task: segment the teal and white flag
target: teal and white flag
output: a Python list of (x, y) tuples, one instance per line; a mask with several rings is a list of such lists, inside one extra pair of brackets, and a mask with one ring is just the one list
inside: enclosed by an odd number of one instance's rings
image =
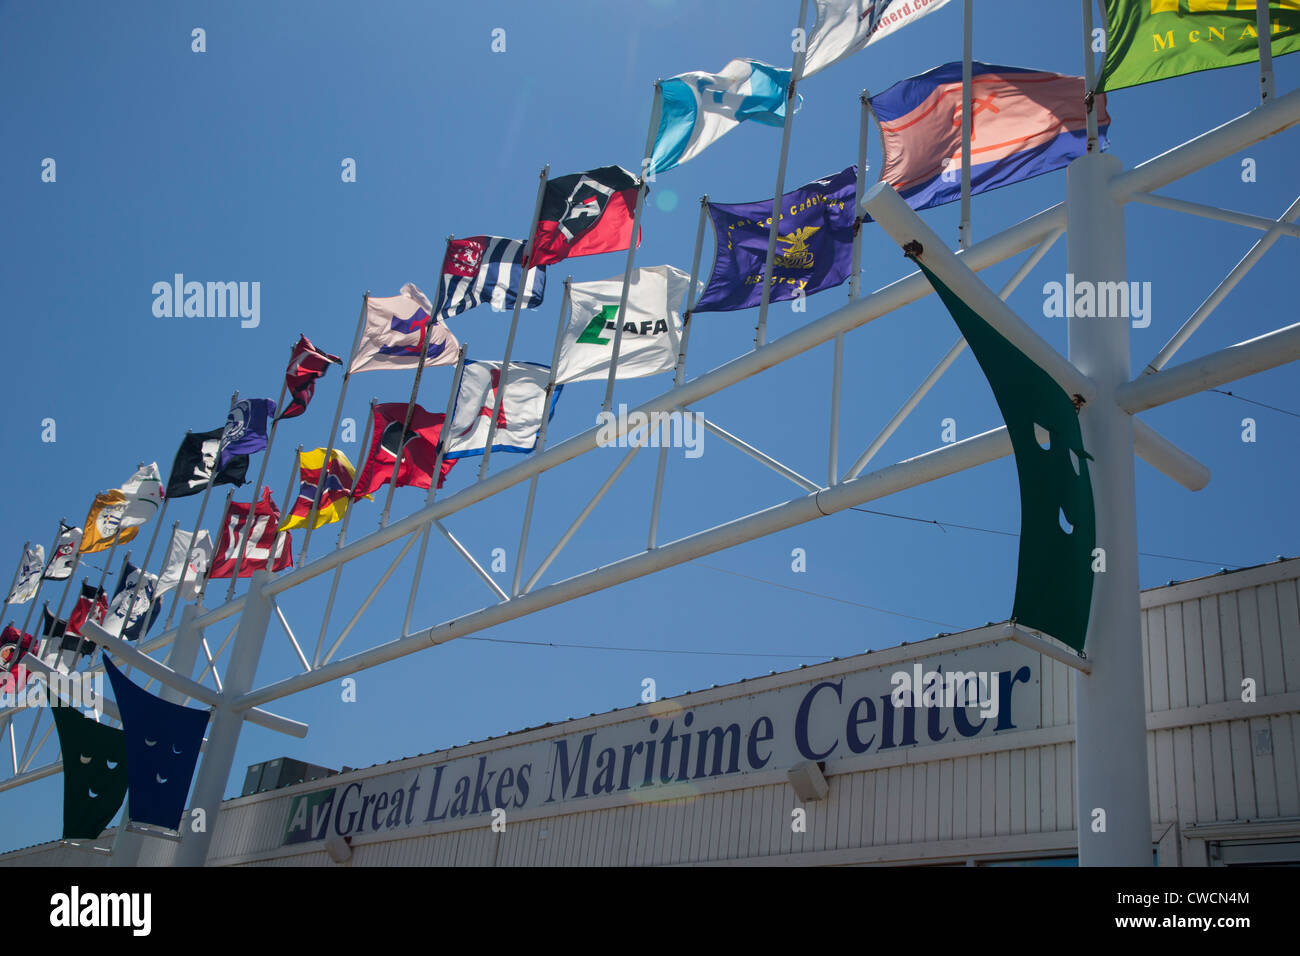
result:
[(659, 125), (652, 155), (652, 171), (665, 172), (694, 157), (741, 122), (748, 121), (779, 127), (784, 125), (786, 98), (792, 71), (749, 59), (737, 59), (729, 62), (718, 75), (692, 71), (673, 77), (661, 83), (662, 105)]

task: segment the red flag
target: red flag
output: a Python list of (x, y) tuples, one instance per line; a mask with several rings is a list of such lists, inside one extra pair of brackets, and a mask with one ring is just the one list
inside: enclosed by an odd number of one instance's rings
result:
[(106, 595), (102, 589), (83, 584), (78, 599), (68, 617), (65, 630), (66, 634), (80, 635), (86, 621), (91, 620), (102, 626), (108, 607)]
[[(404, 446), (397, 485), (429, 489), (438, 446), (445, 415), (431, 414), (418, 405), (413, 406), (410, 426), (403, 439), (402, 433), (407, 409), (407, 403), (387, 403), (375, 405), (372, 439), (367, 459), (352, 491), (354, 500), (369, 495), (382, 485), (391, 481), (398, 448)], [(453, 459), (444, 459), (440, 467), (439, 488), (455, 463)]]
[(629, 249), (639, 180), (620, 166), (608, 166), (547, 180), (533, 245), (529, 252), (529, 267), (552, 264), (566, 258)]
[[(256, 505), (252, 527), (244, 547), (244, 558), (240, 566), (239, 577), (248, 577), (258, 570), (266, 568), (269, 560), (272, 571), (279, 571), (292, 565), (292, 542), (288, 532), (277, 533), (280, 514), (273, 501), (269, 488), (264, 488), (262, 498)], [(229, 578), (234, 575), (239, 543), (249, 511), (250, 505), (232, 502), (224, 518), (217, 550), (213, 555), (209, 578)]]
[(279, 418), (292, 418), (304, 414), (313, 395), (316, 380), (325, 374), (330, 364), (342, 364), (340, 357), (317, 350), (303, 334), (294, 348), (285, 376), (285, 385), (292, 398)]
[(20, 664), (21, 660), (35, 648), (35, 638), (31, 635), (22, 633), (12, 625), (8, 625), (0, 633), (0, 693), (14, 694), (22, 690), (30, 672)]

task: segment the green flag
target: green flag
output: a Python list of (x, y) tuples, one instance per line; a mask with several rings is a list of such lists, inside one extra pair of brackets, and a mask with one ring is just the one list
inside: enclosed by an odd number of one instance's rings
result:
[[(1110, 91), (1176, 76), (1257, 61), (1259, 57), (1256, 0), (1105, 0), (1108, 30), (1106, 56), (1097, 89)], [(1270, 0), (1271, 49), (1274, 57), (1300, 50), (1300, 0)]]

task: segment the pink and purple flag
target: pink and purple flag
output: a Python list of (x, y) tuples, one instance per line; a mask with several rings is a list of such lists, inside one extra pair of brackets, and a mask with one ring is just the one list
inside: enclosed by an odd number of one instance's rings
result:
[[(972, 66), (972, 92), (971, 195), (977, 194), (1064, 167), (1086, 151), (1085, 81), (1082, 77), (974, 62)], [(961, 187), (961, 124), (962, 100), (961, 63), (955, 61), (902, 81), (869, 100), (881, 128), (885, 157), (880, 179), (891, 184), (913, 209), (923, 209), (959, 200)], [(1095, 106), (1098, 118), (1099, 148), (1106, 149), (1109, 123), (1104, 93), (1096, 95)]]

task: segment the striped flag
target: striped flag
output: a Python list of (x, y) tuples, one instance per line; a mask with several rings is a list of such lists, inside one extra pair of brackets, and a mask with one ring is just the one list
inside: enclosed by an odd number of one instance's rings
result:
[[(442, 268), (438, 315), (445, 320), (486, 302), (497, 312), (514, 308), (521, 278), (524, 242), (491, 235), (449, 240)], [(542, 304), (546, 277), (545, 266), (529, 269), (524, 281), (524, 308), (535, 308)]]

